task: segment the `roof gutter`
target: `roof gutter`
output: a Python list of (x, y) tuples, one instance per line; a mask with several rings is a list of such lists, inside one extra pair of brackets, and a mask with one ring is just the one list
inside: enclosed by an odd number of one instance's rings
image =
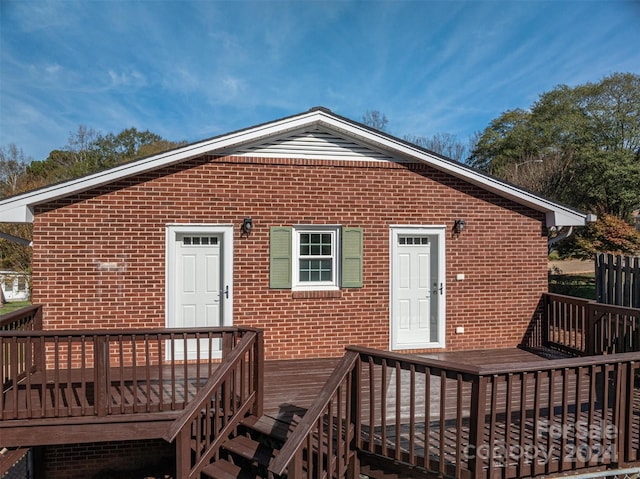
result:
[(0, 238), (19, 244), (23, 246), (29, 246), (29, 247), (33, 246), (33, 242), (29, 240), (6, 233), (0, 232)]

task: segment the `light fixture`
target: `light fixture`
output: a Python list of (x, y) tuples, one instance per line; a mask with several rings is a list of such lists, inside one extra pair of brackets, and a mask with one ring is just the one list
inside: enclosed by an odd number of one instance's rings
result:
[(454, 222), (453, 230), (455, 234), (459, 235), (465, 228), (466, 227), (466, 223), (464, 219), (456, 219)]
[(249, 235), (251, 232), (253, 228), (253, 223), (252, 218), (248, 217), (245, 217), (243, 221), (241, 228), (243, 234)]

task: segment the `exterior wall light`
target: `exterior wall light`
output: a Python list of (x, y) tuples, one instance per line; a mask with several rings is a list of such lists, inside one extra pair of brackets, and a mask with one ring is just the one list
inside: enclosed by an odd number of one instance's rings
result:
[(466, 225), (466, 223), (464, 219), (456, 219), (454, 222), (453, 230), (456, 235), (458, 235), (465, 229)]
[(244, 219), (241, 228), (243, 234), (249, 235), (251, 232), (253, 228), (253, 223), (252, 218), (248, 217)]

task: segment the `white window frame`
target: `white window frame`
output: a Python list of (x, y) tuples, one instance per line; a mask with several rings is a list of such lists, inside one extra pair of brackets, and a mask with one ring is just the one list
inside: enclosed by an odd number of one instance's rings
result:
[[(339, 290), (341, 254), (340, 247), (340, 225), (297, 225), (292, 227), (292, 290), (297, 291), (307, 291), (311, 290), (324, 291)], [(299, 267), (300, 257), (300, 235), (305, 233), (315, 234), (322, 233), (332, 235), (332, 244), (333, 248), (332, 255), (332, 265), (333, 277), (332, 281), (300, 281)]]

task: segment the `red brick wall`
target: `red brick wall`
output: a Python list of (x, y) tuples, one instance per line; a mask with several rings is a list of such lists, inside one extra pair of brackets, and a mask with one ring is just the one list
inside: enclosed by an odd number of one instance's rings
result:
[[(43, 447), (40, 456), (40, 463), (36, 465), (37, 476), (49, 479), (88, 479), (92, 478), (107, 479), (122, 477), (132, 477), (127, 472), (136, 471), (141, 472), (135, 477), (143, 477), (140, 473), (154, 471), (171, 473), (172, 465), (175, 461), (175, 446), (162, 440), (141, 440), (100, 443), (72, 444)], [(163, 477), (162, 473), (156, 477)]]
[[(34, 227), (33, 301), (44, 304), (45, 328), (128, 327), (165, 326), (165, 225), (169, 223), (233, 224), (237, 230), (234, 247), (234, 324), (265, 328), (267, 358), (325, 357), (342, 355), (344, 345), (357, 344), (383, 349), (389, 348), (389, 225), (445, 225), (450, 229), (456, 217), (466, 219), (467, 227), (459, 237), (446, 236), (447, 299), (446, 349), (514, 347), (521, 341), (536, 310), (540, 295), (547, 287), (546, 238), (544, 215), (423, 165), (400, 165), (391, 163), (276, 160), (230, 157), (199, 159), (87, 192), (38, 210)], [(343, 290), (337, 298), (293, 298), (291, 291), (269, 289), (269, 227), (295, 224), (335, 224), (364, 227), (364, 288)], [(254, 231), (247, 237), (241, 237), (239, 227), (246, 216), (253, 217)], [(115, 263), (114, 270), (98, 270), (98, 263)], [(465, 334), (454, 334), (457, 326), (464, 326)], [(457, 273), (465, 273), (465, 281), (456, 281)]]

